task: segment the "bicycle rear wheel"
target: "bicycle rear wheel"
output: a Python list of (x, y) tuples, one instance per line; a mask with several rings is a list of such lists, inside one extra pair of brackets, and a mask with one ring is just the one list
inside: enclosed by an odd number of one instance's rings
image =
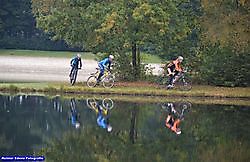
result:
[(90, 76), (87, 80), (87, 86), (91, 88), (95, 87), (97, 84), (97, 78), (94, 76)]
[(72, 86), (75, 84), (77, 77), (77, 71), (79, 70), (75, 69), (74, 69), (70, 77), (70, 82)]
[(109, 110), (111, 110), (112, 109), (114, 104), (113, 105), (113, 100), (109, 98), (104, 98), (106, 99), (103, 99), (102, 103), (103, 107)]
[(112, 88), (114, 85), (114, 77), (111, 75), (110, 75), (106, 77), (101, 81), (103, 82), (103, 86), (106, 88)]
[(87, 98), (86, 103), (86, 104), (89, 108), (93, 108), (91, 107), (96, 105), (96, 100), (93, 98)]

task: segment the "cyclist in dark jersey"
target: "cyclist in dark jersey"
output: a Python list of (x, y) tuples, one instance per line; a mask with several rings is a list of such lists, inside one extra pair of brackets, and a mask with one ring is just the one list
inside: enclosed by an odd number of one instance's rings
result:
[(173, 88), (174, 86), (174, 84), (176, 80), (174, 80), (177, 75), (184, 70), (182, 69), (181, 65), (182, 61), (183, 61), (183, 57), (181, 56), (180, 56), (175, 60), (171, 61), (167, 66), (167, 70), (169, 78), (169, 82), (167, 88), (170, 89), (168, 88)]
[(178, 135), (181, 134), (181, 129), (179, 127), (183, 114), (179, 116), (176, 110), (175, 111), (175, 107), (173, 103), (169, 103), (165, 106), (170, 110), (168, 110), (168, 114), (166, 119), (165, 122), (165, 126)]
[(77, 68), (81, 69), (82, 67), (81, 54), (78, 53), (74, 58), (73, 57), (70, 63), (71, 67), (72, 67), (69, 75), (70, 77), (74, 69), (79, 69)]
[(70, 105), (70, 109), (71, 113), (70, 118), (72, 126), (76, 128), (77, 130), (80, 126), (79, 117), (80, 116), (76, 108), (76, 102), (74, 98), (72, 99), (71, 100)]

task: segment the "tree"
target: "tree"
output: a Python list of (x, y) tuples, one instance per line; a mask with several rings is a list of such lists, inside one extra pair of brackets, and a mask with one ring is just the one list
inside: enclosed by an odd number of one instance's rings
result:
[[(64, 39), (68, 44), (75, 45), (79, 45), (88, 49), (94, 52), (110, 52), (119, 54), (125, 57), (126, 53), (131, 51), (132, 57), (132, 64), (133, 72), (135, 79), (138, 75), (140, 64), (140, 47), (148, 43), (152, 44), (158, 48), (162, 48), (165, 37), (171, 34), (177, 39), (184, 37), (190, 32), (187, 15), (182, 12), (187, 12), (181, 6), (189, 2), (186, 0), (179, 1), (157, 0), (153, 1), (149, 0), (135, 0), (127, 1), (123, 0), (109, 1), (104, 1), (96, 0), (92, 1), (86, 0), (61, 0), (63, 1), (47, 0), (40, 1), (36, 0), (32, 0), (33, 4), (33, 11), (36, 17), (38, 23), (38, 27), (42, 29), (46, 32), (50, 32), (54, 34), (54, 39)], [(178, 30), (172, 28), (174, 23), (177, 27), (180, 23)]]
[(202, 31), (201, 37), (203, 42), (208, 43), (212, 42), (213, 44), (220, 43), (221, 46), (229, 46), (234, 47), (234, 51), (238, 53), (243, 52), (249, 51), (250, 24), (249, 21), (250, 17), (249, 13), (250, 5), (250, 1), (242, 0), (223, 1), (221, 0), (202, 0), (201, 3), (203, 10), (203, 14), (200, 20)]
[(49, 39), (50, 35), (46, 34), (42, 31), (36, 28), (36, 22), (32, 12), (31, 5), (31, 0), (1, 0), (0, 3), (0, 48), (34, 49), (47, 50), (69, 50), (65, 42), (61, 41), (54, 42)]

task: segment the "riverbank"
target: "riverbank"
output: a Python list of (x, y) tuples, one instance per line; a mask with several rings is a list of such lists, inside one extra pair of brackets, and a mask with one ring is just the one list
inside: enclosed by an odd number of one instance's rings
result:
[(90, 88), (85, 85), (87, 84), (79, 83), (75, 86), (71, 86), (67, 83), (0, 83), (0, 91), (3, 92), (17, 93), (19, 92), (28, 93), (33, 92), (31, 93), (37, 92), (57, 94), (86, 94), (109, 95), (118, 95), (141, 96), (148, 96), (171, 97), (196, 97), (219, 98), (229, 98), (250, 99), (250, 87), (237, 87), (233, 88), (227, 87), (203, 86), (199, 85), (193, 86), (192, 90), (190, 91), (171, 90), (167, 90), (156, 85), (155, 84), (135, 82), (136, 83), (117, 83), (114, 88), (108, 89), (104, 88), (100, 86), (101, 87)]

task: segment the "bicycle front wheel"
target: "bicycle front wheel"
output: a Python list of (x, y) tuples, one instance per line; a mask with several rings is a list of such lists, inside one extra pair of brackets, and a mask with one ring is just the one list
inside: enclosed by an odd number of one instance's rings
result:
[(102, 104), (104, 108), (111, 110), (112, 109), (114, 104), (112, 99), (108, 98), (104, 98), (106, 99), (103, 99)]
[(185, 81), (184, 79), (180, 84), (180, 90), (184, 91), (188, 91), (192, 89), (192, 84), (190, 80), (186, 78), (185, 77)]
[(103, 86), (106, 88), (112, 88), (114, 85), (114, 77), (111, 75), (106, 77), (101, 81), (103, 82)]
[(95, 87), (97, 84), (97, 78), (94, 76), (90, 76), (87, 80), (87, 86), (91, 88)]

